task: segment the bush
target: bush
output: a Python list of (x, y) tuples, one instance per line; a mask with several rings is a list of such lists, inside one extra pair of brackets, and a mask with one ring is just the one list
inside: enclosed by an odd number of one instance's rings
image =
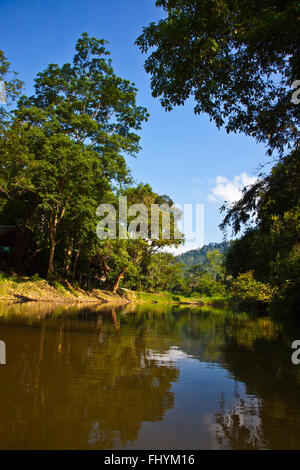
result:
[(277, 289), (266, 283), (255, 280), (253, 271), (249, 271), (239, 275), (232, 283), (230, 289), (230, 294), (232, 299), (238, 301), (251, 304), (256, 303), (261, 303), (266, 304), (270, 303), (277, 291)]

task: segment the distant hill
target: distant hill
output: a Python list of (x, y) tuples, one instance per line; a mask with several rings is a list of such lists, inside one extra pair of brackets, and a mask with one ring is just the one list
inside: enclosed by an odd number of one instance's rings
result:
[(201, 264), (205, 263), (207, 253), (214, 250), (219, 250), (223, 255), (229, 247), (230, 242), (222, 242), (220, 243), (210, 243), (206, 245), (199, 249), (191, 250), (184, 253), (175, 257), (176, 260), (190, 266)]

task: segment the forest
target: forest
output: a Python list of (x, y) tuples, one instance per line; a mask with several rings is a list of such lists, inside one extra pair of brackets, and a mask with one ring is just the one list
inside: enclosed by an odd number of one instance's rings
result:
[(273, 167), (266, 173), (262, 170), (256, 183), (244, 189), (242, 198), (236, 203), (222, 205), (224, 219), (221, 225), (226, 242), (218, 249), (196, 250), (195, 262), (187, 261), (189, 255), (175, 257), (165, 250), (177, 248), (184, 242), (173, 236), (143, 239), (98, 239), (95, 229), (99, 220), (95, 211), (101, 202), (116, 205), (119, 195), (126, 196), (132, 204), (174, 204), (168, 195), (155, 193), (147, 182), (134, 183), (127, 160), (127, 156), (137, 156), (140, 149), (140, 130), (150, 117), (146, 108), (136, 102), (137, 90), (132, 82), (115, 74), (106, 41), (92, 37), (85, 33), (78, 39), (72, 63), (60, 65), (53, 63), (36, 76), (33, 96), (23, 95), (23, 84), (12, 70), (4, 51), (0, 53), (0, 81), (4, 81), (8, 103), (0, 105), (0, 243), (2, 276), (41, 276), (51, 282), (58, 280), (81, 283), (83, 276), (88, 276), (94, 286), (117, 291), (120, 286), (139, 291), (170, 291), (174, 294), (216, 296), (229, 296), (232, 301), (245, 308), (260, 306), (290, 316), (299, 313), (300, 289), (300, 206), (299, 128), (300, 106), (292, 99), (293, 83), (300, 78), (299, 19), (299, 3), (291, 0), (285, 1), (251, 2), (250, 6), (241, 1), (201, 2), (197, 0), (159, 0), (155, 3), (165, 10), (165, 18), (144, 28), (135, 45), (146, 55), (145, 70), (151, 76), (152, 95), (158, 98), (167, 112), (193, 98), (195, 115), (206, 113), (218, 128), (224, 127), (228, 133), (242, 133), (265, 145), (268, 160)]

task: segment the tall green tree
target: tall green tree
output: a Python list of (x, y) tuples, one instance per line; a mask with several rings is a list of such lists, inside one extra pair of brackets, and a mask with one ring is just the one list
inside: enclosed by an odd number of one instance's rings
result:
[[(104, 40), (92, 39), (85, 32), (77, 42), (73, 62), (62, 65), (50, 64), (43, 72), (39, 73), (35, 81), (35, 94), (29, 98), (24, 96), (20, 99), (9, 128), (4, 130), (1, 141), (2, 145), (0, 179), (3, 183), (1, 193), (9, 201), (17, 195), (18, 199), (30, 201), (31, 203), (27, 224), (33, 233), (39, 233), (41, 246), (48, 248), (49, 252), (47, 275), (51, 278), (54, 268), (54, 257), (60, 229), (74, 228), (74, 207), (78, 209), (77, 222), (85, 211), (95, 212), (105, 193), (111, 191), (113, 186), (126, 184), (130, 182), (129, 170), (124, 157), (125, 154), (135, 155), (139, 150), (139, 137), (137, 132), (148, 116), (146, 109), (136, 105), (136, 89), (132, 83), (117, 76), (114, 72)], [(17, 153), (12, 149), (17, 144)], [(83, 225), (76, 223), (79, 229)]]
[[(104, 240), (101, 244), (98, 254), (99, 264), (104, 274), (109, 280), (114, 292), (116, 292), (123, 277), (129, 287), (140, 288), (151, 287), (151, 282), (147, 282), (154, 265), (154, 259), (159, 263), (162, 258), (155, 256), (159, 250), (169, 247), (179, 247), (185, 239), (176, 237), (177, 218), (170, 212), (173, 202), (168, 196), (155, 193), (149, 185), (140, 183), (136, 186), (132, 186), (117, 194), (115, 203), (116, 213), (116, 221), (118, 227), (120, 219), (118, 195), (121, 195), (127, 198), (127, 210), (135, 204), (143, 204), (143, 214), (137, 206), (135, 215), (129, 214), (125, 230), (127, 239), (119, 238), (120, 233), (117, 229), (117, 238)], [(151, 228), (151, 220), (152, 214), (151, 209), (154, 204), (162, 208), (158, 221), (158, 233), (152, 233)], [(162, 216), (163, 210), (170, 215), (170, 232), (167, 237), (163, 227), (163, 221)], [(130, 231), (131, 223), (136, 223), (137, 238)]]
[(223, 278), (224, 276), (224, 257), (218, 250), (214, 250), (212, 251), (207, 253), (205, 267), (208, 272), (212, 275), (214, 280), (216, 281), (218, 276), (218, 278)]

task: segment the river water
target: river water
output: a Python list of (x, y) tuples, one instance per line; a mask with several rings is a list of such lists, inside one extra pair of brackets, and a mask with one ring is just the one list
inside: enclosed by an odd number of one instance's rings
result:
[(120, 307), (56, 305), (30, 302), (25, 304), (0, 305), (0, 339), (6, 343), (6, 364), (0, 366), (0, 449), (295, 449), (300, 448), (300, 366), (292, 365), (292, 341), (300, 338), (300, 331), (275, 323), (267, 318), (257, 318), (224, 310), (152, 306), (135, 306), (130, 304)]

